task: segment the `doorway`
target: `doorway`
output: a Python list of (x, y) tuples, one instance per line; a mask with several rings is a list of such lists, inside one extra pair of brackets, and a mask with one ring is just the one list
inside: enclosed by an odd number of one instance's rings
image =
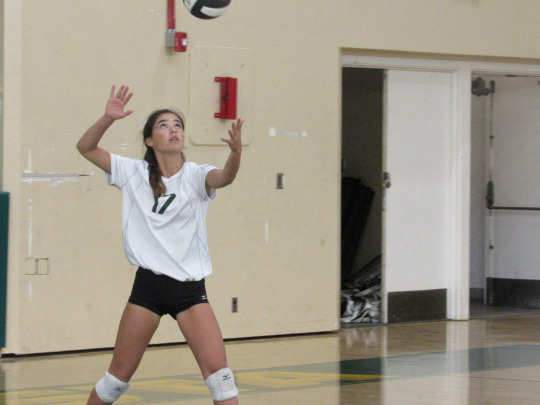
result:
[[(490, 61), (485, 59), (453, 60), (443, 57), (437, 59), (435, 55), (399, 54), (353, 50), (346, 50), (342, 56), (342, 67), (348, 67), (366, 69), (381, 69), (387, 71), (447, 72), (451, 78), (450, 127), (449, 138), (451, 182), (448, 197), (450, 208), (451, 227), (446, 232), (450, 252), (444, 287), (447, 289), (447, 319), (465, 320), (470, 318), (470, 279), (474, 276), (471, 271), (472, 226), (471, 217), (471, 117), (472, 106), (471, 81), (478, 76), (507, 76), (540, 77), (540, 65), (520, 61), (499, 59)], [(409, 280), (401, 280), (400, 290), (411, 289), (410, 285), (403, 286), (402, 284), (414, 284), (423, 275), (411, 274)], [(389, 295), (384, 286), (384, 279), (387, 272), (383, 264), (383, 277), (382, 306), (384, 315), (384, 301)], [(533, 253), (537, 255), (538, 249), (535, 248)]]
[[(350, 305), (351, 294), (362, 306), (360, 322), (399, 322), (446, 319), (448, 303), (448, 276), (453, 253), (451, 249), (454, 229), (453, 204), (455, 181), (453, 174), (457, 167), (452, 160), (455, 145), (451, 119), (454, 110), (453, 96), (454, 80), (449, 72), (428, 70), (343, 68), (343, 149), (342, 242), (354, 241), (358, 250), (351, 259), (348, 243), (342, 243), (342, 275), (346, 289), (344, 295)], [(360, 196), (363, 203), (371, 196), (369, 204), (350, 204), (351, 196)], [(347, 306), (345, 310), (348, 316), (356, 314)], [(355, 232), (347, 232), (352, 226)]]
[(471, 157), (471, 262), (470, 266), (471, 308), (471, 317), (485, 317), (525, 313), (540, 309), (540, 284), (537, 274), (540, 263), (537, 246), (540, 236), (540, 193), (535, 179), (539, 166), (536, 153), (540, 147), (540, 122), (538, 118), (540, 111), (540, 76), (529, 76), (490, 74), (473, 74), (472, 83)]
[(380, 323), (381, 298), (382, 254), (382, 192), (381, 185), (383, 160), (383, 105), (384, 71), (380, 69), (344, 68), (342, 70), (342, 257), (341, 270), (342, 278), (342, 324), (347, 325), (356, 325), (360, 323)]

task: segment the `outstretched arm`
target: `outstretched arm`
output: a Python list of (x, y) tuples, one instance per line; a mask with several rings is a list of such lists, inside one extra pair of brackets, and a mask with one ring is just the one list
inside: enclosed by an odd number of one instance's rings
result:
[(84, 157), (106, 172), (111, 173), (111, 162), (110, 153), (104, 149), (100, 148), (98, 145), (102, 137), (115, 120), (124, 118), (132, 113), (132, 110), (124, 111), (124, 108), (131, 98), (133, 94), (128, 92), (129, 86), (121, 86), (115, 96), (115, 86), (113, 85), (111, 89), (110, 97), (106, 105), (105, 114), (98, 119), (84, 134), (77, 143), (77, 149)]
[(207, 193), (212, 188), (221, 188), (231, 184), (234, 180), (239, 169), (242, 149), (241, 130), (244, 122), (242, 119), (238, 119), (235, 123), (233, 122), (228, 132), (229, 132), (230, 139), (225, 138), (221, 138), (222, 141), (228, 144), (231, 150), (228, 158), (223, 168), (224, 169), (216, 169), (209, 172), (206, 177), (206, 181)]

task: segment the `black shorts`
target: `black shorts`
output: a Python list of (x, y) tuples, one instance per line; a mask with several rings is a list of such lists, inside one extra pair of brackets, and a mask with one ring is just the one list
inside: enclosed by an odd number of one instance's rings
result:
[(205, 280), (196, 281), (182, 282), (165, 275), (157, 275), (150, 270), (139, 267), (137, 271), (131, 294), (129, 298), (128, 302), (145, 308), (161, 316), (168, 314), (175, 318), (179, 313), (188, 309), (195, 305), (202, 303), (208, 303), (205, 286)]

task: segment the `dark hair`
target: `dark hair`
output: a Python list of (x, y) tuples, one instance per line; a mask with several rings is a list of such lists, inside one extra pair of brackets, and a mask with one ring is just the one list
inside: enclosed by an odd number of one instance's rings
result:
[[(149, 116), (143, 129), (143, 141), (147, 149), (143, 159), (149, 164), (149, 180), (154, 196), (155, 201), (166, 192), (166, 187), (162, 180), (162, 174), (158, 164), (154, 149), (146, 144), (145, 140), (152, 137), (153, 128), (159, 116), (163, 114), (171, 113), (178, 117), (179, 119), (183, 130), (185, 127), (184, 120), (180, 113), (167, 109), (161, 109), (155, 111)], [(182, 151), (181, 155), (184, 162), (185, 161), (185, 157)]]

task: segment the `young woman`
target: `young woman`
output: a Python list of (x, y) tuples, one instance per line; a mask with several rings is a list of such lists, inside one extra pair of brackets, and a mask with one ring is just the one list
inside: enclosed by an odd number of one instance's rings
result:
[(111, 154), (97, 145), (107, 130), (116, 120), (125, 118), (134, 111), (124, 109), (132, 96), (127, 86), (121, 86), (117, 92), (113, 85), (104, 114), (85, 132), (76, 147), (84, 157), (106, 172), (107, 183), (118, 187), (123, 194), (122, 221), (125, 253), (129, 261), (138, 267), (131, 295), (125, 308), (120, 323), (111, 364), (104, 377), (96, 384), (88, 400), (88, 405), (113, 403), (125, 392), (163, 315), (168, 314), (176, 320), (200, 368), (215, 404), (238, 404), (238, 395), (232, 371), (228, 368), (224, 344), (219, 326), (206, 296), (204, 280), (212, 271), (206, 240), (206, 227), (205, 220), (208, 202), (215, 198), (215, 191), (232, 183), (239, 169), (242, 148), (241, 135), (243, 120), (239, 119), (231, 125), (228, 138), (221, 138), (230, 148), (229, 156), (222, 170), (209, 165), (198, 165), (184, 160), (184, 123), (181, 116), (169, 110), (157, 110), (148, 119), (143, 132), (144, 143), (148, 147), (143, 161)]

